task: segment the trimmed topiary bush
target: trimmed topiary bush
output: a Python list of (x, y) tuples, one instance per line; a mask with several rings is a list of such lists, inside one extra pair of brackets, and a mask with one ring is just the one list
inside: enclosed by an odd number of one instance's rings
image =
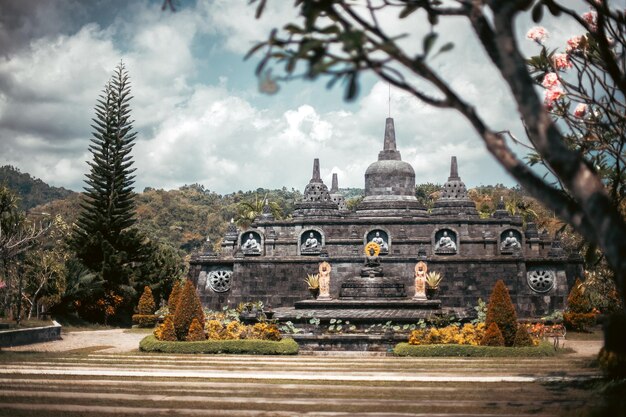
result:
[(140, 343), (140, 350), (147, 352), (180, 353), (199, 354), (197, 353), (220, 354), (246, 354), (269, 355), (294, 355), (298, 353), (299, 348), (297, 343), (292, 339), (287, 338), (277, 341), (249, 339), (241, 340), (207, 340), (194, 342), (160, 341), (151, 335), (144, 338)]
[(495, 322), (492, 322), (487, 329), (484, 336), (480, 343), (483, 346), (504, 346), (505, 342), (502, 334), (498, 326)]
[(412, 345), (408, 343), (399, 343), (393, 350), (394, 355), (401, 356), (424, 357), (543, 357), (556, 356), (558, 353), (554, 348), (552, 344), (547, 342), (540, 342), (539, 346), (527, 347), (506, 347), (459, 345), (452, 344), (444, 345)]
[(189, 328), (188, 333), (186, 337), (186, 341), (194, 342), (195, 341), (201, 341), (206, 340), (203, 327), (197, 319), (198, 318), (194, 318)]
[(185, 340), (190, 326), (193, 320), (197, 319), (199, 323), (204, 323), (205, 318), (201, 303), (191, 280), (187, 280), (180, 294), (174, 314), (174, 326), (178, 340)]
[(520, 324), (516, 333), (513, 346), (517, 347), (534, 346), (533, 340), (527, 330), (526, 326)]
[(495, 284), (489, 299), (485, 324), (489, 333), (489, 328), (492, 323), (496, 324), (504, 339), (504, 346), (513, 346), (518, 326), (515, 309), (513, 305), (507, 288), (505, 284), (502, 280), (498, 280)]
[(564, 324), (568, 330), (579, 331), (584, 331), (595, 324), (596, 320), (596, 315), (592, 311), (592, 307), (588, 297), (584, 292), (580, 279), (577, 279), (568, 296), (567, 305), (567, 311), (563, 313)]
[(142, 315), (151, 315), (155, 313), (156, 307), (151, 288), (149, 286), (145, 286), (144, 291), (139, 300), (137, 310), (137, 314)]
[(176, 281), (173, 286), (168, 299), (168, 306), (170, 314), (174, 314), (183, 286), (183, 282), (181, 281)]
[(177, 339), (175, 330), (173, 322), (170, 317), (166, 317), (165, 321), (154, 331), (154, 335), (156, 339), (163, 341), (176, 341)]

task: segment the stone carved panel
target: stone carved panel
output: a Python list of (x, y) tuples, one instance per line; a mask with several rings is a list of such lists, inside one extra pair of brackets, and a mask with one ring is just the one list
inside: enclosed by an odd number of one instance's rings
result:
[(231, 285), (232, 271), (228, 270), (216, 270), (208, 273), (207, 277), (206, 286), (212, 290), (217, 293), (221, 293), (230, 290)]
[(250, 231), (243, 232), (240, 237), (240, 247), (243, 254), (247, 256), (260, 256), (263, 252), (263, 240), (261, 235), (256, 231), (252, 231), (248, 230)]
[(324, 242), (324, 238), (320, 230), (313, 229), (308, 229), (301, 233), (299, 242), (300, 254), (303, 255), (319, 255), (321, 251)]
[(380, 254), (384, 255), (389, 253), (390, 241), (389, 235), (385, 230), (379, 229), (374, 229), (367, 233), (366, 238), (366, 245), (371, 242), (376, 243), (380, 248)]
[(556, 273), (553, 269), (547, 268), (533, 268), (527, 272), (527, 281), (530, 288), (535, 292), (540, 293), (544, 293), (549, 291), (555, 286), (556, 278)]
[(513, 229), (509, 229), (504, 231), (500, 235), (500, 251), (504, 254), (508, 254), (521, 251), (522, 247), (522, 237), (521, 233), (517, 230)]
[(458, 250), (458, 245), (457, 234), (453, 230), (449, 229), (440, 229), (435, 233), (434, 248), (434, 254), (456, 254)]

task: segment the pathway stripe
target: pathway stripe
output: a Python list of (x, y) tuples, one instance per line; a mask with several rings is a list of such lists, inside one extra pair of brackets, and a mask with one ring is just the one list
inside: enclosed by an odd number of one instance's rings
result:
[[(461, 376), (456, 374), (446, 375), (406, 375), (379, 373), (341, 374), (312, 372), (314, 373), (292, 372), (261, 372), (224, 371), (208, 370), (197, 371), (189, 370), (142, 370), (88, 369), (60, 369), (46, 368), (29, 370), (18, 366), (10, 365), (0, 369), (0, 374), (14, 374), (27, 375), (31, 374), (44, 375), (104, 376), (123, 377), (149, 377), (239, 379), (267, 380), (272, 379), (286, 380), (333, 381), (379, 381), (402, 382), (482, 382), (487, 383), (510, 382), (526, 383), (539, 382), (572, 381), (580, 380), (581, 376), (523, 376), (501, 375), (479, 376), (472, 375), (468, 376)], [(594, 374), (582, 378), (586, 379), (595, 378)]]
[[(117, 407), (73, 405), (5, 403), (2, 408), (17, 410), (27, 410), (65, 412), (80, 412), (94, 414), (98, 413), (152, 415), (158, 415), (169, 416), (176, 415), (207, 416), (207, 410), (185, 409), (179, 408), (175, 410), (158, 408), (136, 407)], [(478, 414), (458, 413), (398, 413), (362, 412), (358, 413), (346, 412), (298, 412), (299, 416), (318, 416), (329, 417), (352, 416), (401, 417), (521, 417), (529, 416), (536, 417), (553, 417), (553, 413), (545, 414), (538, 414), (534, 412), (526, 413), (504, 414), (500, 412), (496, 413), (482, 413)], [(285, 416), (294, 417), (294, 412), (247, 410), (211, 410), (211, 416), (219, 417), (240, 416), (244, 417), (253, 416)]]

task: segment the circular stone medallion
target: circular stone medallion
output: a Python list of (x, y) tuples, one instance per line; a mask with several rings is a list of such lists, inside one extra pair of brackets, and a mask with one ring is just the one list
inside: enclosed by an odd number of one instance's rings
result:
[(208, 286), (214, 291), (219, 293), (228, 291), (230, 289), (231, 281), (232, 271), (222, 270), (212, 271), (208, 274), (207, 281)]
[(536, 292), (543, 293), (547, 292), (553, 288), (554, 286), (556, 275), (553, 270), (538, 269), (534, 270), (528, 271), (527, 276), (527, 280), (529, 285), (532, 290)]

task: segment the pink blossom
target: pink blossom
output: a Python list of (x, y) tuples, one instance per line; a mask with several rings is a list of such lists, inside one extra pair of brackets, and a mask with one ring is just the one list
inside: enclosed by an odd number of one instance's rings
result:
[(558, 88), (561, 86), (561, 82), (560, 82), (556, 73), (552, 72), (547, 74), (546, 74), (542, 82), (542, 86), (546, 88), (547, 89), (553, 89)]
[(597, 15), (595, 11), (589, 11), (591, 12), (587, 12), (582, 15), (583, 20), (588, 24), (591, 31), (595, 31), (597, 28), (596, 22), (597, 18)]
[(552, 58), (554, 67), (558, 70), (562, 70), (570, 68), (572, 68), (572, 63), (570, 62), (568, 54), (564, 53), (560, 53), (558, 54), (554, 54)]
[(548, 32), (545, 28), (538, 26), (531, 28), (527, 33), (526, 37), (536, 42), (541, 44), (548, 36)]
[(5, 282), (0, 280), (0, 289), (2, 289), (6, 287), (6, 283)]
[(551, 109), (555, 101), (564, 96), (564, 92), (556, 88), (553, 89), (549, 89), (545, 91), (544, 103), (546, 107), (546, 108)]
[(570, 52), (579, 48), (579, 46), (582, 40), (582, 36), (574, 36), (567, 40), (567, 43), (566, 52)]
[(577, 105), (574, 111), (574, 116), (580, 118), (582, 118), (585, 114), (587, 110), (587, 105), (583, 103), (581, 103)]

